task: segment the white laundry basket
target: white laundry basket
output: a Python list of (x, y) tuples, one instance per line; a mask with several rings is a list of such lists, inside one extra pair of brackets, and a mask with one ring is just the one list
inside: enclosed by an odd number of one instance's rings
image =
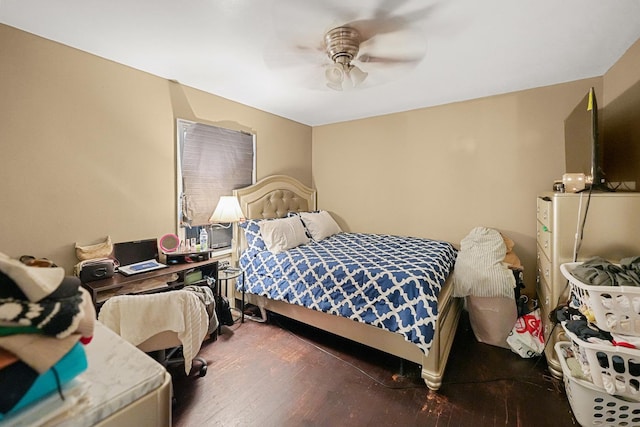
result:
[(561, 264), (560, 269), (563, 275), (568, 279), (573, 295), (580, 300), (581, 305), (588, 308), (594, 315), (597, 326), (603, 330), (625, 335), (640, 336), (640, 287), (620, 286), (597, 286), (585, 284), (570, 274), (581, 262)]
[(555, 349), (563, 371), (563, 377), (566, 393), (574, 415), (579, 424), (584, 427), (593, 426), (640, 427), (640, 402), (631, 401), (617, 396), (610, 395), (589, 381), (584, 380), (573, 377), (564, 357), (564, 349), (572, 345), (568, 342), (559, 342), (555, 344)]
[(574, 351), (585, 357), (588, 364), (587, 369), (583, 369), (584, 375), (590, 375), (594, 385), (606, 392), (637, 401), (640, 401), (640, 350), (610, 345), (592, 343), (582, 340), (566, 328), (563, 323), (566, 335), (572, 340)]

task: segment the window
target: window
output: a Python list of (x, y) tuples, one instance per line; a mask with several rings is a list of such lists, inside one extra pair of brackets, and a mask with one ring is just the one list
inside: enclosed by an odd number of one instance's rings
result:
[(183, 240), (187, 238), (197, 238), (203, 225), (207, 228), (212, 249), (231, 247), (231, 228), (208, 227), (209, 219), (217, 204), (220, 196), (231, 195), (234, 189), (245, 187), (255, 182), (255, 137), (248, 133), (177, 119), (177, 176), (178, 236)]

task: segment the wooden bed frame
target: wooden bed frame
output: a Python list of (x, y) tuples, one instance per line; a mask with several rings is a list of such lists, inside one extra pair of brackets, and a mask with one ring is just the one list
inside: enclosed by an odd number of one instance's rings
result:
[[(401, 334), (391, 332), (363, 323), (296, 305), (252, 294), (247, 294), (249, 301), (264, 310), (270, 311), (335, 334), (413, 362), (422, 366), (421, 375), (429, 389), (438, 390), (441, 385), (447, 360), (452, 346), (462, 307), (462, 299), (452, 297), (451, 276), (443, 287), (438, 299), (439, 313), (431, 349), (427, 355), (416, 345), (405, 340)], [(290, 211), (309, 211), (316, 210), (316, 191), (304, 185), (293, 178), (282, 175), (274, 175), (263, 179), (251, 186), (233, 191), (247, 219), (256, 219), (285, 217)], [(244, 235), (236, 226), (234, 230), (237, 245), (243, 250), (246, 246)]]

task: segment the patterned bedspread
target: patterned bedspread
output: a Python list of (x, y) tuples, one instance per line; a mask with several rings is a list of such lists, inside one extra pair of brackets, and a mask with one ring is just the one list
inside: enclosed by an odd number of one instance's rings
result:
[(454, 265), (456, 252), (452, 245), (446, 242), (417, 238), (385, 235), (350, 233), (340, 233), (318, 242), (313, 242), (275, 255), (267, 251), (245, 251), (239, 261), (246, 274), (246, 292), (256, 294), (363, 322), (393, 332), (402, 334), (406, 340), (416, 344), (427, 354), (431, 346), (438, 314), (437, 299), (441, 288)]

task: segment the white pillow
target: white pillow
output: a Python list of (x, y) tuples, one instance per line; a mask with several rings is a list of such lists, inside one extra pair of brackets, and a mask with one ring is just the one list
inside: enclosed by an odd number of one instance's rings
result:
[(260, 226), (260, 232), (266, 246), (267, 250), (273, 253), (277, 253), (308, 243), (309, 239), (306, 234), (303, 226), (299, 218), (295, 217), (285, 218), (268, 221), (264, 221)]
[(319, 241), (332, 235), (342, 232), (339, 226), (327, 211), (321, 211), (317, 213), (301, 212), (300, 214), (305, 226), (315, 241)]

